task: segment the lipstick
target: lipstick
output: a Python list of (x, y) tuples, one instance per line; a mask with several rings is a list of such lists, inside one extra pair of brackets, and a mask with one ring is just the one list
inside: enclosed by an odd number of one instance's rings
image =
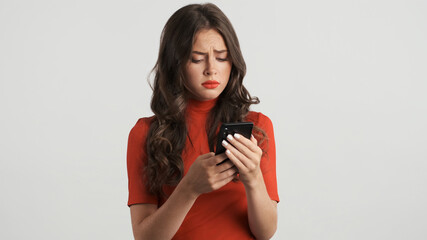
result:
[(202, 83), (202, 84), (205, 88), (209, 89), (213, 89), (219, 86), (221, 84), (218, 81), (214, 80), (209, 80)]

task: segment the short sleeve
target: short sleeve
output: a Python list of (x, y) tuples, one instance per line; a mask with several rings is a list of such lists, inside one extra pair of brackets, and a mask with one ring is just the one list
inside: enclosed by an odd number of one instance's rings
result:
[(154, 195), (149, 192), (146, 186), (146, 177), (144, 173), (144, 168), (147, 164), (146, 143), (146, 138), (149, 128), (150, 118), (140, 118), (131, 130), (129, 134), (127, 150), (127, 162), (128, 184), (128, 189), (129, 193), (128, 200), (128, 206), (135, 204), (145, 203), (158, 204), (158, 198)]
[(261, 113), (251, 112), (246, 119), (249, 121), (253, 121), (255, 125), (260, 128), (264, 131), (266, 135), (264, 139), (260, 139), (263, 138), (255, 135), (259, 144), (259, 145), (263, 152), (260, 165), (263, 175), (265, 184), (269, 195), (272, 200), (279, 202), (278, 190), (277, 186), (276, 167), (276, 149), (275, 144), (274, 131), (272, 121), (268, 117)]

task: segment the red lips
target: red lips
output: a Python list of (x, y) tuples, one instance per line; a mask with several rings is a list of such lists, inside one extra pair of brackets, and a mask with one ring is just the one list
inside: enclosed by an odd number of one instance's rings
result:
[(205, 88), (209, 89), (213, 89), (219, 86), (221, 84), (218, 81), (214, 80), (209, 80), (202, 83), (202, 84)]

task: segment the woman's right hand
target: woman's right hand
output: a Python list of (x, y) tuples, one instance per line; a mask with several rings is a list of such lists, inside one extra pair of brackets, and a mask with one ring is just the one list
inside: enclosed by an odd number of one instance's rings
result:
[(160, 208), (155, 204), (135, 204), (130, 207), (131, 211), (132, 222), (135, 239), (171, 239), (178, 230), (188, 212), (191, 208), (199, 195), (218, 189), (228, 183), (233, 179), (237, 169), (229, 160), (222, 163), (228, 157), (224, 154), (216, 155), (213, 153), (208, 153), (198, 156), (191, 166), (187, 173), (181, 181), (168, 199)]
[[(237, 172), (237, 168), (228, 160), (223, 162), (227, 157), (225, 153), (216, 155), (212, 152), (198, 156), (185, 176), (182, 180), (183, 185), (192, 193), (198, 196), (204, 193), (207, 193), (218, 189), (222, 187), (228, 183), (233, 180)], [(216, 165), (220, 163), (220, 165)]]

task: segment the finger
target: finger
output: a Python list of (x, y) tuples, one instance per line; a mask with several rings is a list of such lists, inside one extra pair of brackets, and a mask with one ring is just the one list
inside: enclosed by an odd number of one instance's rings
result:
[(220, 154), (216, 155), (215, 156), (213, 152), (213, 155), (211, 157), (211, 166), (213, 166), (217, 165), (227, 159), (227, 157), (225, 153)]
[(226, 148), (246, 167), (248, 168), (252, 167), (252, 160), (250, 159), (255, 159), (252, 157), (248, 157), (242, 153), (242, 152), (235, 148), (231, 145), (228, 145)]
[(215, 184), (214, 189), (218, 189), (224, 186), (230, 182), (234, 179), (234, 175), (231, 176), (226, 178), (225, 178), (219, 181)]
[(229, 176), (233, 177), (237, 172), (238, 171), (236, 167), (231, 167), (233, 168), (230, 168), (224, 171), (219, 174), (218, 175), (218, 180), (222, 180), (231, 177)]
[[(251, 138), (250, 140), (247, 138), (241, 135), (236, 133), (233, 138), (236, 141), (246, 146), (250, 151), (255, 152), (256, 152), (258, 147), (256, 143), (256, 139), (251, 134)], [(254, 139), (255, 141), (255, 142), (253, 141)]]
[[(231, 162), (237, 167), (238, 171), (241, 171), (247, 168), (246, 167), (231, 151), (228, 148), (225, 153)], [(231, 145), (227, 145), (229, 146), (235, 150)]]
[(213, 156), (215, 156), (215, 153), (211, 152), (205, 154), (203, 154), (198, 157), (202, 160), (203, 159), (207, 159)]
[(233, 137), (230, 135), (227, 136), (228, 141), (241, 153), (249, 159), (253, 159), (257, 146), (254, 148), (253, 148), (255, 151), (252, 151), (250, 147), (255, 145), (249, 140), (241, 135), (237, 134), (234, 135), (237, 137)]
[(234, 165), (230, 160), (225, 160), (224, 162), (218, 165), (217, 166), (217, 170), (218, 172), (222, 172), (235, 166)]
[(258, 145), (258, 142), (256, 138), (251, 134), (251, 139), (250, 140), (256, 145)]

